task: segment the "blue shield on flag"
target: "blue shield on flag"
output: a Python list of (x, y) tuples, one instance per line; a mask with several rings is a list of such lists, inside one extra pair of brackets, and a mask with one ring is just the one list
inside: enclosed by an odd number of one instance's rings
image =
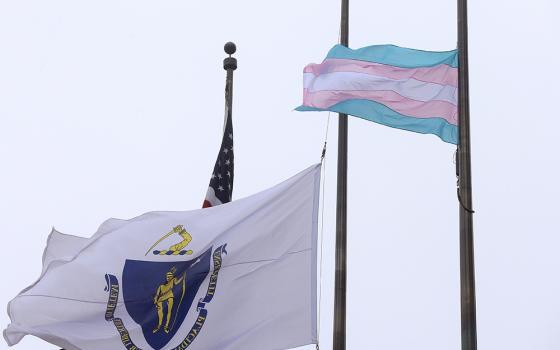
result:
[(202, 283), (209, 273), (212, 247), (199, 256), (188, 261), (162, 262), (131, 260), (126, 260), (122, 278), (122, 291), (126, 310), (133, 320), (141, 326), (145, 339), (152, 348), (158, 350), (165, 346), (177, 332), (185, 318)]

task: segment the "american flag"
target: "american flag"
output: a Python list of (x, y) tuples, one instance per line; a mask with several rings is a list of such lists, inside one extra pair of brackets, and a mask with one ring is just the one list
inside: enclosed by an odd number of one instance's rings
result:
[(203, 203), (203, 208), (215, 206), (232, 201), (232, 197), (234, 174), (234, 162), (233, 139), (233, 131), (231, 113), (228, 109), (226, 112), (226, 118), (223, 136), (220, 151), (219, 151), (210, 182), (206, 197)]

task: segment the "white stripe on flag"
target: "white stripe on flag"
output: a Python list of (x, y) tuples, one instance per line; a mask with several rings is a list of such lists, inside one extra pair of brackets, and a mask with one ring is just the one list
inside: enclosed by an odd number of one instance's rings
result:
[(206, 196), (205, 201), (208, 201), (211, 205), (212, 207), (217, 206), (222, 204), (222, 203), (216, 196), (213, 187), (209, 186)]
[(304, 73), (304, 88), (311, 92), (335, 90), (333, 91), (393, 91), (402, 96), (419, 101), (425, 102), (434, 100), (445, 101), (457, 105), (457, 88), (452, 86), (420, 81), (415, 79), (393, 79), (385, 77), (361, 73), (349, 72), (334, 72), (323, 74), (317, 76), (312, 73)]

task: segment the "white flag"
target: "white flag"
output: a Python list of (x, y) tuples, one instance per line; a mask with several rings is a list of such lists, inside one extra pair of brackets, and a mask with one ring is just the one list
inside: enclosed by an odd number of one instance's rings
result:
[(252, 196), (212, 208), (183, 212), (150, 212), (130, 220), (109, 219), (90, 239), (64, 235), (52, 230), (43, 259), (43, 270), (39, 280), (23, 291), (8, 304), (8, 311), (11, 322), (3, 334), (9, 345), (17, 344), (27, 333), (69, 350), (164, 349), (250, 350), (283, 349), (316, 343), (317, 269), (317, 214), (321, 165), (314, 165), (283, 183)]

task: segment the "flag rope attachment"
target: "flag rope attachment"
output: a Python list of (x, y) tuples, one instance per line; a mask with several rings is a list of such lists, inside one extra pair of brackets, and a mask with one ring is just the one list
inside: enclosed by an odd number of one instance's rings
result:
[(330, 120), (330, 116), (331, 112), (329, 110), (328, 116), (327, 123), (326, 127), (325, 136), (323, 147), (321, 154), (321, 163), (323, 163), (326, 153), (327, 143), (328, 135)]
[(324, 221), (325, 186), (326, 180), (326, 161), (325, 159), (327, 147), (328, 134), (330, 121), (330, 116), (331, 112), (329, 112), (328, 115), (324, 141), (323, 148), (321, 154), (322, 173), (321, 206), (321, 227), (319, 237), (319, 245), (320, 249), (319, 254), (319, 293), (317, 323), (317, 339), (316, 350), (320, 349), (319, 345), (319, 341), (321, 332), (321, 315), (322, 293), (322, 280), (323, 252), (323, 243)]
[(457, 197), (460, 204), (463, 209), (468, 212), (472, 214), (476, 212), (472, 209), (467, 207), (464, 203), (461, 197), (460, 192), (460, 179), (458, 163), (457, 158), (458, 148), (457, 148), (454, 155), (454, 162), (456, 166), (456, 179)]

